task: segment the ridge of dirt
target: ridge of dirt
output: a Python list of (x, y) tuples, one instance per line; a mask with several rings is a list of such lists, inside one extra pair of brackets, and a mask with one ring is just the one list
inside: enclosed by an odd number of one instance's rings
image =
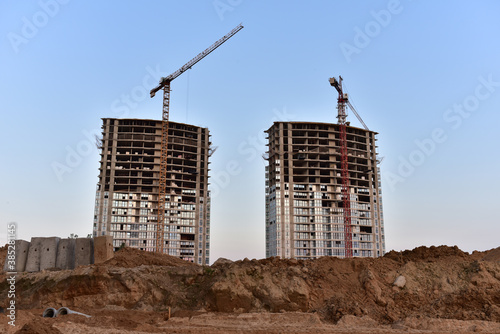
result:
[(125, 247), (114, 253), (114, 257), (101, 264), (101, 266), (113, 266), (125, 268), (131, 268), (143, 265), (170, 266), (192, 266), (196, 264), (188, 262), (176, 257), (165, 254), (159, 254), (140, 250), (133, 248)]
[(500, 247), (498, 248), (497, 248), (487, 251), (485, 256), (481, 259), (484, 261), (499, 262), (500, 262)]
[[(458, 328), (466, 322), (471, 331), (475, 328), (487, 330), (498, 327), (473, 322), (500, 323), (500, 248), (469, 254), (455, 247), (440, 246), (436, 247), (421, 247), (401, 252), (390, 252), (383, 257), (342, 259), (327, 257), (307, 261), (274, 257), (265, 259), (232, 261), (226, 259), (217, 261), (211, 266), (199, 266), (174, 257), (127, 248), (118, 251), (113, 258), (101, 264), (84, 266), (71, 270), (48, 271), (18, 274), (16, 282), (16, 305), (19, 310), (42, 310), (47, 307), (65, 307), (94, 316), (89, 319), (71, 315), (65, 318), (86, 333), (92, 328), (116, 328), (141, 332), (154, 332), (163, 327), (168, 311), (176, 319), (187, 317), (201, 319), (208, 314), (225, 314), (237, 316), (228, 321), (245, 322), (238, 315), (249, 314), (262, 320), (268, 315), (294, 312), (298, 314), (315, 314), (322, 323), (344, 328), (371, 324), (399, 329)], [(7, 296), (8, 286), (4, 274), (0, 276), (0, 306), (4, 307), (9, 300)], [(66, 324), (56, 318), (43, 321), (66, 332)], [(23, 324), (37, 321), (35, 314), (27, 314)], [(186, 326), (200, 326), (191, 321)], [(7, 324), (2, 319), (0, 327)], [(421, 319), (436, 319), (444, 321), (425, 320)]]
[(14, 333), (18, 334), (62, 334), (62, 332), (58, 329), (54, 327), (46, 322), (42, 321), (32, 321), (27, 323), (26, 323), (23, 327)]
[(446, 257), (451, 257), (466, 258), (469, 254), (461, 250), (456, 246), (451, 247), (442, 245), (440, 246), (432, 246), (430, 247), (422, 246), (415, 248), (412, 250), (405, 250), (400, 252), (392, 251), (385, 254), (384, 257), (392, 259), (396, 261), (408, 262), (411, 261), (434, 261), (441, 258)]

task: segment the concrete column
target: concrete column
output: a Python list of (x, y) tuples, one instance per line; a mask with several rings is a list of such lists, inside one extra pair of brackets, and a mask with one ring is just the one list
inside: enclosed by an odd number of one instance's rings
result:
[(36, 237), (32, 237), (28, 253), (25, 269), (25, 271), (30, 272), (36, 272), (40, 270), (40, 259), (41, 243), (41, 239), (44, 239), (42, 238)]
[(56, 263), (56, 267), (60, 269), (74, 269), (75, 265), (75, 239), (71, 239), (61, 239), (58, 246), (57, 253)]
[(75, 246), (75, 267), (83, 265), (88, 265), (93, 263), (94, 254), (93, 253), (93, 238), (77, 238)]
[(99, 236), (94, 238), (94, 263), (102, 263), (112, 258), (114, 254), (113, 251), (113, 240), (112, 236), (107, 235), (103, 236)]
[(19, 272), (24, 272), (25, 270), (27, 260), (28, 256), (29, 246), (30, 248), (30, 242), (23, 240), (16, 240), (15, 244), (16, 250), (16, 271)]
[(41, 238), (40, 261), (40, 270), (43, 270), (56, 267), (56, 261), (58, 245), (60, 238), (56, 237), (50, 237), (46, 238)]
[[(30, 242), (23, 240), (16, 240), (14, 245), (15, 249), (15, 269), (9, 268), (8, 264), (9, 258), (8, 260), (9, 255), (7, 254), (5, 261), (4, 267), (4, 271), (7, 272), (9, 271), (22, 272), (25, 270), (30, 244)], [(8, 248), (8, 252), (12, 250), (12, 248)]]

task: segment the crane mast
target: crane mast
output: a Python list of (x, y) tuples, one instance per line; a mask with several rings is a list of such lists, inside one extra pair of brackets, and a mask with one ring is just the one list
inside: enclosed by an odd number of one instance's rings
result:
[(161, 89), (163, 89), (163, 105), (161, 129), (162, 127), (161, 144), (160, 167), (159, 189), (157, 225), (156, 232), (156, 240), (155, 251), (159, 253), (164, 253), (164, 247), (165, 217), (166, 195), (167, 167), (168, 147), (169, 112), (170, 96), (170, 82), (188, 70), (194, 65), (213, 51), (233, 36), (243, 28), (241, 23), (228, 33), (192, 59), (176, 71), (166, 77), (162, 77), (158, 85), (150, 91), (151, 99)]
[(338, 113), (338, 123), (340, 130), (341, 162), (341, 169), (342, 185), (341, 189), (343, 206), (344, 240), (345, 244), (345, 258), (350, 258), (353, 256), (352, 245), (352, 235), (351, 212), (350, 199), (349, 176), (348, 163), (347, 140), (347, 130), (346, 117), (347, 119), (346, 107), (349, 103), (348, 99), (348, 95), (343, 93), (342, 82), (342, 78), (340, 75), (338, 80), (334, 77), (329, 79), (331, 86), (335, 87), (338, 92), (338, 101), (337, 105)]

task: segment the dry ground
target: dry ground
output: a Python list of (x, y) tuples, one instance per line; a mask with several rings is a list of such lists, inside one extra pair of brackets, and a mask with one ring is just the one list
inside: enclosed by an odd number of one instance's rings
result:
[[(84, 266), (71, 270), (47, 270), (37, 273), (22, 273), (17, 276), (16, 291), (17, 318), (15, 329), (8, 325), (6, 316), (0, 316), (0, 330), (23, 333), (367, 333), (500, 333), (500, 249), (467, 254), (455, 247), (420, 247), (410, 251), (388, 253), (385, 257), (374, 259), (340, 259), (328, 257), (310, 261), (287, 260), (276, 258), (238, 261), (220, 260), (210, 267), (194, 265), (166, 255), (160, 255), (127, 248), (115, 254), (114, 258), (103, 264)], [(57, 318), (41, 318), (44, 308), (65, 306), (93, 317), (89, 318), (76, 315), (61, 316)], [(8, 301), (6, 277), (3, 273), (0, 277), (0, 306), (6, 307)], [(395, 286), (394, 281), (402, 275), (405, 281), (404, 286)], [(0, 252), (1, 262), (5, 257), (5, 247)], [(169, 307), (172, 317), (167, 320)]]

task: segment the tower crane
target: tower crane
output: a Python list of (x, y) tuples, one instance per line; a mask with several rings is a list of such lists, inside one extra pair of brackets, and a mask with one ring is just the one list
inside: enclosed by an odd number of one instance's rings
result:
[(344, 238), (345, 244), (345, 258), (349, 258), (353, 257), (352, 244), (352, 233), (351, 214), (350, 195), (348, 161), (347, 138), (347, 114), (346, 110), (348, 105), (366, 130), (368, 130), (368, 128), (349, 101), (348, 94), (343, 92), (342, 81), (343, 80), (340, 75), (338, 81), (335, 77), (329, 78), (330, 85), (334, 87), (338, 92), (338, 101), (337, 105), (338, 113), (338, 123), (340, 130), (341, 162), (341, 169), (342, 185), (341, 189), (343, 206)]
[(161, 78), (158, 85), (150, 91), (151, 99), (161, 89), (163, 89), (163, 93), (162, 128), (161, 145), (160, 168), (159, 193), (158, 202), (158, 214), (156, 234), (156, 252), (163, 253), (164, 241), (165, 212), (166, 192), (167, 166), (168, 137), (169, 121), (170, 84), (173, 80), (188, 70), (194, 65), (213, 51), (233, 36), (243, 28), (242, 24), (239, 24), (228, 33), (202, 52), (188, 62), (176, 71), (166, 77)]

